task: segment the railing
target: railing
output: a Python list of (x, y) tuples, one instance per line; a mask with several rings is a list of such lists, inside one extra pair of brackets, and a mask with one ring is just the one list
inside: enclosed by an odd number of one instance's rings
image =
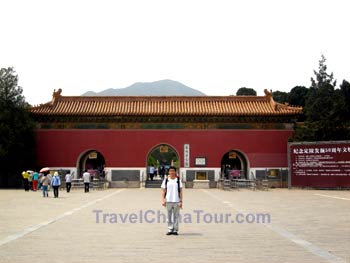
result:
[(256, 180), (257, 182), (256, 187), (258, 188), (256, 189), (265, 190), (267, 191), (269, 188), (269, 181), (266, 179), (262, 180)]
[[(95, 190), (103, 190), (108, 188), (109, 186), (109, 182), (105, 179), (95, 179), (89, 184), (90, 189)], [(84, 188), (84, 184), (83, 179), (79, 178), (80, 179), (72, 179), (71, 185), (72, 189), (75, 189)], [(65, 181), (63, 186), (63, 184), (60, 186), (62, 187), (65, 187)]]
[(227, 190), (236, 189), (246, 189), (257, 190), (255, 189), (264, 190), (268, 190), (268, 180), (244, 179), (220, 179), (217, 185), (219, 189)]

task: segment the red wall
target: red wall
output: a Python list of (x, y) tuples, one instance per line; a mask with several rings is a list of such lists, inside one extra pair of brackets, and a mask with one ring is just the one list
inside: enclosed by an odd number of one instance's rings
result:
[(176, 149), (180, 157), (180, 166), (183, 166), (183, 152), (184, 144), (190, 144), (190, 162), (192, 168), (194, 161), (194, 157), (201, 156), (207, 157), (207, 167), (220, 167), (221, 159), (225, 153), (231, 150), (237, 150), (246, 155), (251, 168), (258, 167), (288, 167), (287, 154), (287, 147), (288, 139), (292, 134), (292, 130), (37, 130), (37, 138), (38, 166), (69, 167), (75, 167), (79, 156), (86, 151), (92, 149), (99, 151), (104, 156), (106, 163), (106, 167), (141, 167), (145, 166), (148, 153), (154, 147), (159, 144), (168, 144)]

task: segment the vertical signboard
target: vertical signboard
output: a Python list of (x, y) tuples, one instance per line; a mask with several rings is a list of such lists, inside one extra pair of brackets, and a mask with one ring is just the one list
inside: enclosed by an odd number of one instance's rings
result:
[(190, 145), (188, 144), (184, 144), (184, 166), (185, 168), (189, 168), (190, 164)]
[(326, 142), (304, 143), (293, 143), (289, 144), (289, 168), (290, 172), (289, 187), (309, 187), (332, 188), (350, 188), (350, 141), (346, 142)]

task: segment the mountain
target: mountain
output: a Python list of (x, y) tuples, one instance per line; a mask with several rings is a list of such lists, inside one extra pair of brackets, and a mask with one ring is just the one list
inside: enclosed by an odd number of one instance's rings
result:
[(128, 87), (119, 89), (108, 89), (98, 92), (88, 91), (80, 96), (206, 96), (205, 94), (197, 90), (191, 88), (179, 82), (171, 80), (159, 80), (161, 81), (149, 82), (138, 82)]

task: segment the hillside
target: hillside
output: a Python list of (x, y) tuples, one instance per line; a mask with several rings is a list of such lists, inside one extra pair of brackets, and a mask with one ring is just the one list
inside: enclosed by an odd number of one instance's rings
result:
[(179, 82), (171, 80), (159, 80), (161, 81), (149, 82), (137, 82), (130, 86), (125, 88), (115, 89), (107, 89), (100, 92), (89, 91), (81, 95), (84, 96), (206, 96), (205, 94), (197, 90), (191, 88)]

